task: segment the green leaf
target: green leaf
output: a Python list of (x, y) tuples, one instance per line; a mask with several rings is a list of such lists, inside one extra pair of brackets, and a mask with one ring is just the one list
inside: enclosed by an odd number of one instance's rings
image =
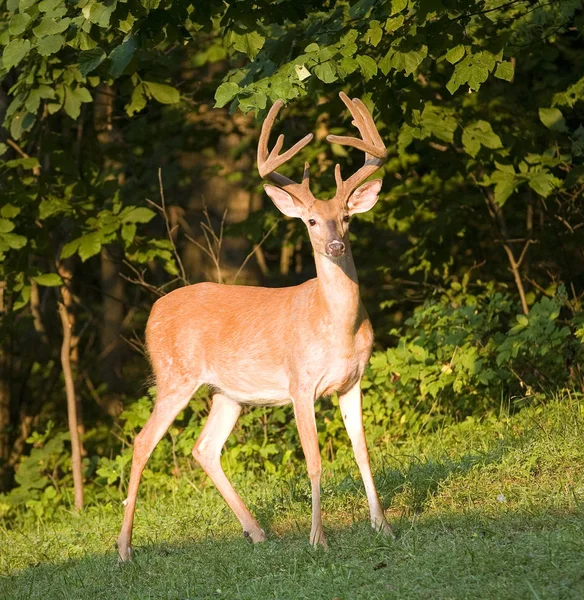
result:
[(386, 32), (392, 33), (398, 30), (403, 24), (405, 19), (403, 15), (399, 15), (395, 17), (391, 17), (387, 19), (384, 27)]
[(11, 204), (5, 204), (0, 210), (0, 215), (5, 218), (8, 219), (16, 217), (21, 211), (21, 209)]
[(549, 196), (554, 190), (560, 187), (562, 182), (548, 171), (544, 169), (533, 172), (529, 174), (528, 184), (536, 193), (545, 198)]
[(288, 78), (283, 76), (272, 78), (271, 82), (270, 87), (274, 95), (278, 98), (285, 100), (297, 97), (298, 93), (292, 83)]
[(461, 60), (465, 54), (465, 48), (462, 44), (450, 49), (446, 54), (445, 57), (449, 63), (454, 64)]
[(240, 110), (245, 113), (251, 110), (262, 109), (266, 107), (267, 101), (267, 96), (263, 91), (259, 91), (246, 98), (239, 98), (239, 106)]
[(37, 0), (8, 0), (15, 3), (14, 4), (13, 10), (14, 10), (18, 7), (19, 12), (25, 12), (30, 8), (36, 4)]
[(498, 78), (506, 81), (511, 82), (514, 76), (514, 67), (511, 62), (503, 61), (497, 65), (497, 67), (493, 75)]
[(350, 29), (341, 39), (337, 47), (343, 57), (352, 57), (358, 51), (358, 47), (355, 41), (359, 35), (358, 31), (354, 29)]
[(35, 282), (40, 285), (48, 287), (53, 287), (63, 285), (63, 281), (60, 276), (56, 273), (48, 273), (32, 277), (30, 278)]
[(515, 169), (513, 165), (511, 164), (505, 164), (501, 163), (496, 160), (495, 159), (494, 163), (497, 169), (508, 173), (515, 174)]
[(98, 231), (83, 235), (78, 241), (78, 248), (77, 250), (80, 257), (83, 262), (89, 258), (99, 253), (103, 244)]
[(73, 255), (77, 250), (79, 246), (79, 238), (69, 242), (64, 245), (62, 249), (60, 254), (60, 258), (63, 259), (67, 258)]
[(87, 32), (80, 30), (75, 38), (78, 48), (83, 51), (89, 50), (94, 48), (97, 46), (97, 42), (93, 40)]
[(68, 27), (71, 20), (70, 18), (65, 18), (58, 21), (47, 15), (42, 20), (39, 25), (34, 28), (33, 31), (34, 35), (38, 38), (42, 38), (46, 36), (63, 33)]
[(92, 101), (92, 97), (88, 89), (80, 86), (75, 88), (65, 87), (65, 98), (64, 107), (65, 111), (71, 118), (75, 119), (79, 116), (82, 103), (88, 103)]
[(408, 0), (391, 0), (391, 6), (390, 15), (393, 15), (401, 11), (407, 7)]
[(130, 116), (141, 111), (145, 107), (147, 102), (147, 98), (144, 83), (139, 83), (133, 90), (130, 102), (125, 106), (126, 113)]
[(104, 50), (98, 47), (81, 52), (78, 57), (79, 69), (82, 75), (86, 76), (101, 64), (106, 59), (106, 54)]
[(25, 102), (25, 107), (29, 113), (36, 113), (39, 107), (41, 99), (51, 99), (55, 97), (55, 91), (50, 87), (46, 85), (41, 85), (37, 88), (32, 88)]
[(217, 89), (215, 93), (215, 108), (221, 108), (231, 101), (242, 89), (235, 83), (231, 82), (225, 82), (220, 85)]
[(333, 65), (332, 61), (328, 61), (314, 66), (313, 70), (316, 77), (325, 83), (331, 83), (337, 80), (336, 70)]
[(151, 95), (154, 99), (163, 104), (174, 104), (180, 102), (180, 92), (175, 88), (169, 85), (147, 81), (143, 81), (145, 88)]
[(0, 218), (0, 234), (12, 232), (14, 228), (15, 227), (13, 222), (9, 220), (2, 218)]
[(54, 10), (63, 3), (63, 0), (42, 0), (37, 6), (41, 12), (49, 12)]
[(109, 26), (110, 19), (111, 15), (115, 9), (117, 4), (115, 0), (110, 0), (107, 4), (96, 2), (88, 2), (82, 10), (83, 16), (89, 21), (97, 25), (98, 27), (105, 28)]
[(125, 223), (148, 223), (156, 215), (153, 211), (145, 207), (134, 207), (122, 216)]
[(67, 213), (71, 211), (71, 208), (66, 199), (53, 196), (49, 196), (42, 199), (39, 205), (39, 218), (43, 220), (55, 214), (63, 213)]
[(132, 243), (135, 237), (137, 226), (133, 223), (125, 223), (121, 229), (121, 234), (122, 238), (128, 246)]
[(26, 13), (18, 13), (12, 16), (10, 21), (9, 30), (10, 34), (15, 36), (19, 35), (25, 31), (26, 27), (31, 20), (31, 16)]
[(111, 64), (108, 72), (112, 77), (117, 78), (122, 74), (132, 59), (137, 49), (137, 40), (135, 36), (129, 36), (122, 44), (118, 46), (110, 53), (109, 57)]
[(379, 66), (380, 69), (386, 76), (392, 68), (403, 72), (407, 75), (411, 75), (416, 70), (427, 55), (428, 51), (427, 46), (423, 45), (417, 49), (408, 51), (402, 51), (394, 48), (390, 49), (386, 56), (380, 61)]
[(480, 150), (481, 145), (493, 149), (501, 148), (502, 144), (498, 135), (493, 132), (491, 125), (486, 121), (480, 120), (470, 124), (463, 129), (462, 140), (464, 150), (474, 158)]
[(243, 34), (244, 35), (233, 34), (233, 48), (244, 53), (253, 61), (262, 48), (265, 42), (265, 38), (260, 34), (255, 31), (254, 32)]
[(539, 108), (539, 117), (542, 123), (550, 130), (560, 132), (565, 132), (567, 129), (564, 117), (561, 111), (556, 108)]
[(354, 58), (350, 57), (344, 57), (337, 65), (337, 71), (341, 78), (345, 78), (359, 68), (359, 63)]
[(486, 81), (490, 73), (495, 66), (495, 56), (491, 53), (487, 51), (482, 51), (472, 55), (468, 55), (462, 60), (456, 64), (453, 74), (446, 86), (450, 93), (454, 94), (461, 85), (467, 84), (471, 90), (478, 90), (481, 84)]
[(14, 39), (5, 47), (2, 55), (4, 68), (8, 71), (13, 67), (18, 65), (30, 50), (30, 44), (29, 40)]
[(573, 107), (578, 102), (584, 99), (584, 77), (581, 77), (578, 81), (568, 87), (565, 91), (554, 94), (552, 104), (556, 106), (566, 106)]
[(3, 156), (6, 152), (8, 150), (8, 146), (5, 144), (1, 142), (0, 143), (0, 156)]
[(19, 295), (14, 303), (13, 308), (14, 311), (18, 310), (22, 308), (28, 304), (30, 298), (31, 286), (26, 284), (22, 289)]
[[(10, 124), (10, 130), (12, 137), (19, 140), (23, 132), (30, 130), (35, 121), (35, 115), (32, 114), (25, 111), (21, 111), (14, 115)], [(27, 169), (27, 161), (36, 161), (36, 159), (17, 159), (6, 163), (7, 166), (23, 166)]]
[(420, 119), (421, 129), (421, 140), (432, 135), (439, 139), (449, 143), (453, 143), (454, 133), (458, 125), (457, 119), (451, 114), (452, 110), (445, 109), (426, 103)]
[(368, 56), (364, 55), (360, 55), (355, 57), (357, 62), (364, 77), (366, 81), (367, 81), (377, 74), (378, 69), (377, 64), (374, 59)]
[(38, 46), (38, 51), (40, 55), (45, 56), (49, 56), (57, 52), (62, 48), (65, 43), (65, 38), (61, 35), (51, 35), (41, 39)]
[(507, 171), (502, 171), (496, 170), (491, 176), (491, 182), (495, 184), (494, 195), (495, 202), (501, 206), (503, 206), (507, 200), (515, 190), (517, 183), (515, 174)]
[(20, 249), (25, 246), (27, 242), (27, 238), (21, 235), (10, 232), (8, 233), (0, 234), (0, 238), (9, 248), (14, 249)]
[(364, 42), (374, 47), (378, 45), (382, 38), (383, 34), (383, 30), (381, 29), (379, 21), (374, 20), (370, 22), (368, 31), (366, 33), (364, 38)]
[(55, 102), (53, 103), (48, 103), (47, 108), (49, 114), (54, 114), (63, 107), (63, 102)]
[(26, 157), (28, 158), (23, 158), (11, 160), (6, 162), (5, 166), (12, 168), (19, 167), (26, 169), (31, 170), (40, 166), (39, 161), (34, 157)]

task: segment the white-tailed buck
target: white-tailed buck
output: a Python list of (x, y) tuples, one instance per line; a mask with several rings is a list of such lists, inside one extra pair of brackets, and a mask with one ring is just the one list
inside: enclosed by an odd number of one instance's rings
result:
[(221, 451), (244, 405), (274, 406), (292, 403), (312, 489), (311, 545), (326, 545), (321, 516), (320, 493), (321, 464), (314, 407), (316, 399), (338, 392), (341, 411), (364, 483), (370, 509), (371, 524), (377, 530), (392, 535), (378, 497), (371, 471), (362, 421), (360, 381), (372, 349), (373, 331), (366, 312), (360, 300), (357, 275), (350, 247), (348, 233), (350, 216), (372, 209), (377, 200), (382, 180), (363, 182), (383, 164), (387, 152), (371, 116), (363, 102), (340, 94), (362, 138), (327, 136), (328, 141), (357, 148), (365, 153), (365, 164), (345, 181), (341, 177), (340, 165), (335, 167), (336, 195), (326, 202), (314, 198), (309, 187), (309, 166), (306, 162), (302, 183), (294, 182), (275, 171), (311, 141), (311, 133), (280, 155), (285, 136), (280, 135), (272, 152), (268, 151), (268, 137), (283, 102), (275, 102), (262, 127), (258, 150), (258, 168), (260, 175), (274, 183), (264, 188), (282, 214), (299, 218), (306, 224), (314, 253), (317, 277), (297, 286), (285, 288), (267, 288), (200, 283), (175, 290), (155, 302), (146, 329), (146, 341), (156, 380), (157, 399), (151, 416), (136, 438), (124, 518), (117, 545), (121, 560), (130, 560), (133, 519), (140, 478), (146, 463), (158, 442), (201, 385), (208, 384), (214, 392), (210, 414), (192, 453), (240, 521), (245, 535), (255, 542), (265, 541), (265, 534), (227, 478), (220, 464)]

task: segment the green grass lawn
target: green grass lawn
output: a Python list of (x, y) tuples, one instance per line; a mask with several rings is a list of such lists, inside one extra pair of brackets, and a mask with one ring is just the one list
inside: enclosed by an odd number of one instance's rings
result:
[(122, 505), (93, 506), (78, 515), (63, 511), (51, 521), (33, 522), (11, 529), (4, 523), (0, 531), (0, 599), (30, 599), (273, 599), (490, 598), (584, 598), (584, 411), (575, 399), (566, 398), (547, 406), (527, 408), (512, 417), (492, 416), (481, 421), (470, 420), (437, 433), (412, 438), (403, 443), (375, 449), (372, 456), (380, 493), (397, 536), (396, 541), (374, 534), (368, 526), (366, 500), (354, 465), (343, 452), (327, 470), (323, 481), (324, 519), (330, 550), (312, 550), (308, 543), (310, 524), (310, 496), (307, 478), (299, 475), (285, 480), (238, 477), (237, 486), (269, 535), (269, 542), (252, 547), (242, 536), (239, 525), (213, 487), (178, 482), (175, 493), (161, 497), (152, 491), (142, 494), (136, 517), (134, 563), (118, 566), (113, 546), (122, 518)]

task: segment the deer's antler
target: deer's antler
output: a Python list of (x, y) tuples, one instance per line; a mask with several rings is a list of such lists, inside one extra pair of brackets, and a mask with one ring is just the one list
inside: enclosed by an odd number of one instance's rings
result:
[(356, 126), (361, 135), (361, 139), (347, 136), (328, 135), (326, 139), (330, 142), (353, 147), (365, 152), (365, 163), (359, 170), (343, 182), (339, 163), (335, 167), (335, 177), (337, 188), (337, 196), (348, 200), (351, 193), (366, 179), (383, 165), (387, 157), (387, 150), (379, 134), (373, 119), (363, 102), (358, 99), (350, 100), (345, 93), (340, 92), (339, 96), (350, 112), (353, 118), (352, 124)]
[(309, 188), (309, 162), (305, 163), (302, 183), (297, 183), (287, 177), (275, 172), (279, 167), (294, 156), (312, 140), (314, 134), (308, 134), (283, 154), (279, 154), (284, 144), (284, 135), (279, 136), (272, 151), (268, 151), (268, 142), (273, 124), (283, 104), (282, 100), (278, 100), (271, 108), (263, 124), (258, 144), (257, 159), (259, 174), (292, 195), (306, 205), (310, 205), (316, 200)]

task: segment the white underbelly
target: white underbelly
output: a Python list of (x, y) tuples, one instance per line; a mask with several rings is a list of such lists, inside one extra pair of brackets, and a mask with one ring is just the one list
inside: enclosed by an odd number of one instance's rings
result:
[(233, 400), (240, 404), (252, 406), (270, 407), (274, 407), (286, 405), (292, 402), (292, 398), (279, 399), (281, 398), (252, 398), (254, 399), (246, 398), (240, 398), (228, 396)]
[(229, 374), (209, 373), (206, 383), (211, 386), (220, 393), (241, 404), (256, 406), (279, 406), (291, 403), (288, 379), (283, 371), (279, 373), (273, 372), (268, 375), (264, 372), (261, 377), (253, 368), (248, 370), (241, 370), (237, 377), (234, 372)]

